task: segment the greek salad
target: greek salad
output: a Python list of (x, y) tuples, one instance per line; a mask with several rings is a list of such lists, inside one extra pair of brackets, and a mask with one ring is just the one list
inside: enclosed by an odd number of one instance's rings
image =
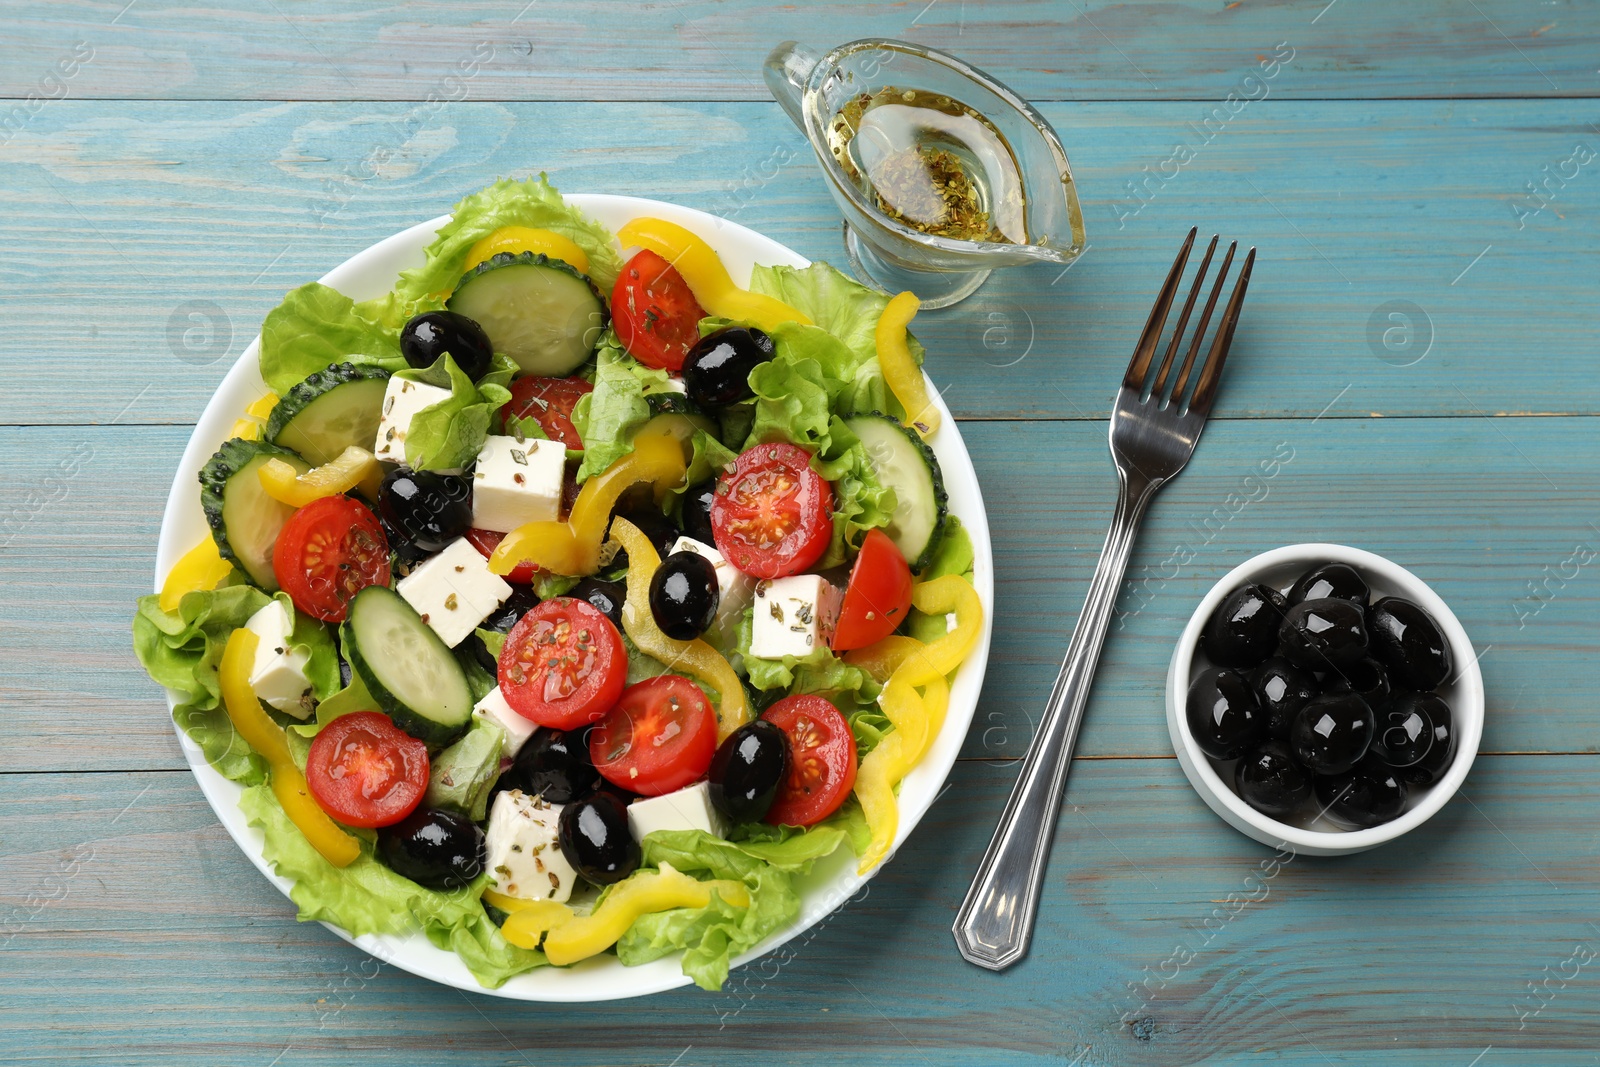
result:
[(909, 326), (917, 300), (870, 292), (826, 265), (756, 267), (748, 288), (736, 285), (708, 243), (672, 221), (638, 217), (613, 234), (574, 208), (542, 177), (502, 181), (466, 198), (388, 295), (360, 303), (316, 282), (291, 291), (262, 324), (259, 371), (270, 392), (248, 407), (199, 475), (207, 536), (137, 606), (134, 647), (151, 677), (176, 693), (175, 719), (220, 773), (243, 786), (242, 809), (265, 836), (265, 858), (289, 880), (302, 919), (329, 921), (354, 934), (420, 931), (493, 987), (526, 970), (612, 953), (626, 966), (681, 952), (684, 972), (706, 989), (720, 988), (734, 959), (798, 917), (797, 875), (840, 847), (853, 848), (863, 874), (885, 858), (899, 826), (895, 787), (928, 751), (943, 722), (952, 674), (978, 641), (983, 609), (971, 582), (972, 545), (947, 504), (938, 461), (924, 440), (939, 428)]

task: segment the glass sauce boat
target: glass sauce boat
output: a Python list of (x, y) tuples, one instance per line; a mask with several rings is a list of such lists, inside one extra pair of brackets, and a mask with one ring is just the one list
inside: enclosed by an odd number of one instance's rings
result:
[(1008, 87), (946, 53), (891, 39), (867, 39), (845, 44), (820, 57), (791, 41), (780, 45), (767, 58), (763, 75), (775, 98), (811, 142), (843, 217), (845, 249), (857, 277), (865, 283), (892, 293), (910, 289), (928, 310), (949, 306), (976, 292), (993, 268), (1034, 263), (1070, 264), (1085, 248), (1085, 229), (1070, 165), (1056, 133), (1042, 115)]

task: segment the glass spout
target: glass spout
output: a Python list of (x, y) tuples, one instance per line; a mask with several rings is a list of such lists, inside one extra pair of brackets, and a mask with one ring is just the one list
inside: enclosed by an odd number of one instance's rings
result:
[(771, 93), (794, 123), (803, 132), (807, 129), (803, 106), (803, 96), (808, 78), (819, 61), (820, 57), (791, 40), (782, 43), (775, 47), (764, 62), (763, 77)]

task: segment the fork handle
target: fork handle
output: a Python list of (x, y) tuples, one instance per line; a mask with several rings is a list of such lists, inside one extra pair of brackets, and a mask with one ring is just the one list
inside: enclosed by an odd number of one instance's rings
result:
[(1119, 493), (1115, 514), (1068, 649), (1050, 695), (1046, 711), (998, 825), (952, 928), (960, 954), (973, 964), (999, 972), (1026, 955), (1034, 926), (1038, 898), (1049, 856), (1071, 758), (1103, 644), (1140, 521), (1157, 484), (1135, 482), (1119, 476)]

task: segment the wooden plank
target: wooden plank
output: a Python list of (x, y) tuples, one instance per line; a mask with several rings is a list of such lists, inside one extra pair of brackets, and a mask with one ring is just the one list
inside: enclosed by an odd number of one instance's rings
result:
[[(868, 892), (788, 951), (736, 973), (722, 994), (683, 990), (631, 1002), (542, 1008), (440, 988), (372, 961), (317, 926), (295, 924), (292, 908), (234, 848), (187, 774), (0, 775), (0, 903), (8, 995), (0, 1001), (1, 1061), (32, 1064), (217, 1065), (392, 1063), (395, 1047), (428, 1047), (429, 1063), (698, 1064), (742, 1062), (868, 1064), (1264, 1064), (1465, 1065), (1493, 1045), (1492, 1064), (1587, 1064), (1600, 1038), (1600, 1013), (1590, 967), (1567, 961), (1596, 947), (1592, 784), (1600, 759), (1584, 757), (1487, 757), (1456, 800), (1403, 844), (1343, 859), (1283, 858), (1232, 831), (1200, 804), (1172, 759), (1080, 762), (1060, 825), (1032, 957), (1002, 976), (970, 968), (954, 953), (947, 927), (1005, 796), (1014, 765), (958, 764), (949, 792)], [(1541, 1008), (1527, 988), (1549, 977)]]
[[(1101, 418), (1180, 235), (1193, 223), (1260, 245), (1260, 257), (1219, 415), (1241, 417), (1597, 412), (1600, 384), (1589, 371), (1600, 351), (1590, 312), (1600, 297), (1600, 252), (1589, 239), (1600, 202), (1599, 161), (1580, 169), (1547, 209), (1519, 224), (1515, 197), (1584, 140), (1600, 151), (1595, 105), (1584, 102), (1398, 102), (1352, 105), (1266, 100), (1241, 113), (1207, 145), (1193, 130), (1207, 109), (1196, 103), (1047, 105), (1046, 110), (1067, 137), (1084, 193), (1092, 247), (1067, 275), (1044, 269), (1000, 271), (972, 301), (916, 323), (932, 352), (930, 370), (959, 415), (983, 418)], [(772, 104), (467, 104), (421, 119), (399, 104), (66, 103), (49, 107), (8, 145), (0, 170), (0, 254), (9, 284), (0, 288), (0, 353), (12, 387), (0, 395), (0, 423), (191, 422), (281, 293), (503, 174), (547, 167), (564, 188), (664, 197), (739, 219), (813, 257), (843, 262), (836, 213), (801, 138)], [(1134, 197), (1125, 185), (1157, 171), (1184, 139), (1201, 150), (1174, 178)], [(1414, 336), (1385, 307), (1396, 300), (1413, 305)], [(97, 380), (95, 390), (61, 389), (62, 380)], [(595, 128), (610, 130), (604, 150), (591, 147)], [(396, 153), (374, 176), (378, 151)]]
[[(1596, 655), (1594, 569), (1564, 565), (1578, 543), (1600, 548), (1600, 446), (1585, 419), (1323, 420), (1319, 422), (1244, 420), (1211, 426), (1191, 467), (1158, 497), (1144, 529), (1080, 743), (1084, 755), (1170, 755), (1161, 692), (1173, 641), (1210, 584), (1248, 556), (1281, 544), (1324, 540), (1364, 546), (1415, 570), (1452, 605), (1480, 650), (1490, 706), (1484, 746), (1489, 751), (1596, 751), (1600, 732), (1587, 665)], [(125, 770), (182, 766), (162, 702), (131, 656), (128, 625), (134, 598), (148, 589), (161, 510), (187, 431), (178, 427), (0, 429), (0, 516), (16, 516), (0, 552), (0, 631), (9, 654), (0, 661), (0, 702), (28, 744), (0, 747), (0, 770)], [(963, 426), (984, 490), (996, 547), (997, 605), (995, 640), (986, 686), (966, 747), (968, 757), (1020, 757), (1065, 647), (1108, 521), (1113, 484), (1102, 423), (976, 422)], [(92, 451), (76, 476), (32, 513), (26, 501), (80, 447)], [(1168, 563), (1176, 545), (1195, 553), (1188, 567)], [(1260, 478), (1260, 463), (1289, 455), (1272, 478)]]
[(61, 91), (42, 80), (54, 61), (83, 41), (93, 59), (64, 85), (73, 97), (183, 99), (449, 99), (769, 99), (760, 78), (761, 62), (776, 42), (796, 37), (819, 49), (863, 37), (891, 37), (952, 51), (1037, 100), (1223, 98), (1281, 41), (1305, 57), (1300, 75), (1277, 92), (1306, 97), (1593, 96), (1597, 85), (1592, 55), (1600, 36), (1600, 21), (1586, 4), (1539, 9), (1510, 0), (1438, 0), (1427, 5), (1331, 4), (1326, 0), (1227, 4), (1203, 0), (1061, 3), (1027, 0), (990, 3), (788, 4), (773, 6), (691, 0), (596, 8), (571, 0), (543, 0), (536, 4), (406, 0), (377, 7), (344, 1), (309, 6), (250, 0), (194, 6), (170, 0), (66, 0), (43, 7), (12, 4), (0, 57), (0, 94), (17, 97)]

